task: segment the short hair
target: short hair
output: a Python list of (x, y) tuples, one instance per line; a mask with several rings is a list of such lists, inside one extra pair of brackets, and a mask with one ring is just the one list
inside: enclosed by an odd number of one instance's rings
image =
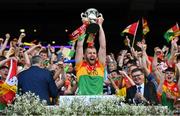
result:
[(85, 53), (86, 53), (87, 49), (96, 49), (95, 46), (89, 46), (85, 49)]
[(143, 73), (145, 72), (140, 68), (136, 68), (132, 70), (131, 73), (131, 74), (135, 72), (139, 71)]
[(36, 64), (42, 63), (41, 62), (42, 60), (40, 56), (38, 55), (36, 55), (32, 57), (31, 60), (31, 65)]
[(4, 68), (9, 69), (9, 67), (4, 65), (5, 66), (0, 66), (0, 70), (2, 69), (6, 69)]
[(170, 67), (169, 67), (164, 71), (167, 72), (169, 71), (170, 72), (175, 72), (175, 69)]
[[(9, 69), (9, 67), (5, 64), (1, 66), (0, 65), (0, 70), (5, 68)], [(4, 56), (0, 56), (0, 61), (2, 61), (6, 59), (8, 59)]]
[(4, 56), (0, 56), (0, 61), (2, 61), (6, 59), (6, 57)]
[(125, 64), (137, 65), (136, 60), (131, 60), (131, 59)]
[(48, 52), (45, 48), (44, 50), (41, 50), (39, 54), (43, 53), (48, 54)]
[(133, 66), (138, 68), (138, 66), (133, 64), (128, 67), (129, 68), (133, 67)]
[(113, 70), (110, 72), (109, 73), (117, 72), (115, 73), (120, 74), (118, 69), (114, 69), (116, 70)]
[(180, 60), (180, 54), (178, 54), (177, 57), (177, 61)]
[[(124, 58), (123, 61), (123, 64), (126, 65), (127, 65), (127, 64), (130, 59), (131, 58)], [(129, 60), (125, 63), (124, 61), (127, 60)]]

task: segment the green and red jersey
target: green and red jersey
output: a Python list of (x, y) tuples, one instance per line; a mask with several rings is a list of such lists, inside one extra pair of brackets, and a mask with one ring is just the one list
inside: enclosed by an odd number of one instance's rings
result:
[(105, 69), (103, 65), (104, 64), (102, 64), (98, 61), (96, 61), (95, 65), (92, 66), (87, 63), (86, 61), (83, 61), (77, 64), (76, 65), (76, 73), (78, 84), (78, 95), (102, 95), (103, 93), (103, 89), (104, 73), (104, 69)]

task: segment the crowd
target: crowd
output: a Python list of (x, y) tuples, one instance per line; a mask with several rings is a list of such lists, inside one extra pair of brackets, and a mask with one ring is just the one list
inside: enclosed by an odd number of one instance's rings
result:
[[(23, 39), (25, 37), (25, 33), (21, 33), (18, 39), (14, 39), (10, 41), (10, 34), (5, 35), (5, 40), (1, 38), (0, 59), (0, 71), (1, 79), (0, 105), (2, 110), (5, 107), (7, 103), (13, 103), (12, 98), (5, 100), (3, 95), (7, 94), (7, 92), (3, 92), (3, 88), (2, 84), (7, 82), (7, 77), (11, 74), (10, 69), (13, 68), (17, 69), (15, 75), (18, 81), (17, 85), (14, 84), (17, 88), (16, 94), (21, 94), (30, 91), (39, 96), (41, 100), (46, 100), (48, 105), (53, 105), (57, 104), (57, 97), (64, 95), (111, 95), (124, 96), (126, 101), (125, 102), (129, 104), (138, 104), (143, 103), (146, 105), (156, 105), (161, 104), (172, 109), (178, 108), (180, 104), (180, 81), (179, 77), (180, 73), (180, 47), (177, 43), (180, 38), (176, 37), (171, 41), (171, 48), (164, 48), (154, 47), (154, 56), (150, 56), (145, 52), (148, 46), (144, 40), (135, 43), (138, 48), (138, 50), (130, 46), (130, 41), (128, 37), (126, 37), (128, 48), (120, 50), (119, 54), (106, 54), (106, 42), (105, 33), (102, 25), (104, 20), (101, 16), (97, 21), (99, 28), (99, 47), (98, 51), (92, 44), (83, 50), (84, 40), (77, 40), (77, 43), (72, 45), (71, 50), (75, 50), (75, 63), (64, 62), (65, 58), (62, 53), (63, 47), (57, 50), (53, 46), (49, 45), (46, 47), (42, 46), (41, 43), (31, 43), (32, 45), (28, 48), (24, 48)], [(15, 61), (17, 66), (11, 66), (10, 61)], [(12, 91), (12, 87), (7, 87), (8, 91)], [(11, 46), (7, 49), (8, 42)]]

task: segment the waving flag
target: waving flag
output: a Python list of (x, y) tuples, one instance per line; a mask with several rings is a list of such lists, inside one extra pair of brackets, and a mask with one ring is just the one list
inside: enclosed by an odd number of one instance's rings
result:
[(89, 25), (85, 23), (82, 25), (82, 26), (77, 29), (71, 34), (70, 33), (69, 37), (71, 41), (76, 41), (79, 37), (80, 36), (84, 35), (87, 27)]
[(122, 35), (124, 35), (124, 33), (128, 33), (134, 35), (135, 35), (136, 31), (138, 27), (139, 21), (138, 21), (134, 23), (125, 28), (122, 32)]
[(69, 60), (74, 56), (75, 52), (76, 51), (65, 47), (64, 47), (62, 51), (63, 57), (68, 59)]
[(143, 35), (145, 35), (150, 31), (148, 26), (147, 21), (146, 19), (142, 18), (142, 25), (143, 31)]
[(178, 24), (175, 25), (168, 30), (167, 31), (164, 35), (164, 37), (167, 41), (168, 43), (173, 39), (178, 36), (180, 36), (180, 32)]
[(0, 82), (0, 103), (6, 104), (11, 103), (12, 103), (13, 100), (15, 96), (17, 89), (17, 79), (16, 75), (17, 71), (17, 61), (15, 60), (11, 60), (10, 62), (10, 66), (8, 74), (6, 79), (5, 82), (1, 81)]

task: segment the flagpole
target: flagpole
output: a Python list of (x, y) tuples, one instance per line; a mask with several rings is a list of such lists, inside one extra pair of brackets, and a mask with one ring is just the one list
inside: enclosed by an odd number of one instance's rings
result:
[(144, 26), (143, 28), (144, 24), (144, 18), (142, 16), (142, 39), (145, 39), (145, 36), (143, 32)]
[(137, 29), (136, 27), (135, 33), (133, 38), (132, 47), (133, 49), (134, 45), (135, 39), (137, 31), (139, 25), (139, 21), (138, 19)]
[(145, 39), (145, 35), (143, 31), (144, 31), (144, 21), (145, 23), (143, 16), (142, 19), (142, 39)]
[(178, 29), (177, 34), (177, 35), (175, 33), (175, 37), (176, 36), (178, 37), (180, 34), (180, 32), (178, 22), (176, 22), (176, 25)]
[(176, 25), (179, 30), (179, 28), (178, 21), (177, 23), (176, 21)]

